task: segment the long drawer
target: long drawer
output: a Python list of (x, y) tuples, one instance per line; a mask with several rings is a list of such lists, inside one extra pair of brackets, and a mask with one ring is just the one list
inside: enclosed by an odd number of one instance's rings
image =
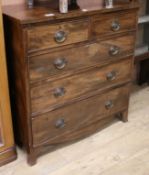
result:
[(70, 74), (72, 74), (82, 69), (97, 65), (97, 64), (101, 64), (101, 65), (106, 62), (111, 62), (115, 60), (117, 60), (123, 57), (128, 55), (133, 54), (134, 47), (135, 43), (134, 34), (130, 33), (130, 34), (119, 36), (109, 39), (102, 41), (96, 41), (92, 43), (83, 45), (79, 45), (78, 47), (68, 48), (59, 50), (45, 54), (37, 56), (31, 57), (29, 59), (29, 71), (30, 81), (33, 82), (45, 79), (49, 77), (59, 76), (64, 76)]
[(39, 51), (45, 49), (50, 49), (56, 47), (62, 46), (75, 43), (84, 41), (88, 40), (89, 34), (89, 26), (88, 28), (89, 23), (87, 19), (83, 19), (85, 20), (80, 20), (69, 22), (64, 22), (53, 24), (47, 24), (39, 26), (30, 27), (27, 31), (28, 48), (29, 52)]
[(34, 146), (47, 142), (51, 144), (55, 144), (64, 142), (72, 140), (78, 138), (80, 138), (85, 134), (86, 130), (83, 131), (85, 132), (80, 132), (81, 129), (90, 125), (95, 122), (100, 122), (100, 120), (107, 117), (122, 111), (128, 107), (129, 87), (130, 89), (129, 85), (123, 87), (112, 90), (104, 94), (100, 94), (95, 96), (67, 106), (46, 114), (36, 117), (32, 119), (32, 124), (33, 142)]
[(103, 37), (105, 35), (109, 35), (132, 30), (136, 30), (136, 11), (124, 11), (117, 13), (117, 12), (106, 14), (94, 16), (92, 19), (92, 37)]
[(33, 86), (32, 85), (31, 92), (31, 99), (32, 115), (36, 115), (36, 114), (45, 112), (49, 110), (69, 102), (70, 101), (75, 99), (82, 98), (86, 97), (87, 94), (93, 93), (98, 90), (107, 88), (127, 81), (131, 79), (131, 74), (132, 58), (131, 58), (112, 64), (111, 64), (102, 68), (98, 68), (92, 69), (89, 71), (74, 75), (75, 76), (68, 77), (64, 79), (60, 79), (55, 81), (50, 81), (45, 83), (41, 82), (40, 83)]

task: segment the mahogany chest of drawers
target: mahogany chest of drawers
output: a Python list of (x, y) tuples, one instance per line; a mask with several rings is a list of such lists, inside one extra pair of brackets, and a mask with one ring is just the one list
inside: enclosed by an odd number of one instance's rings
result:
[[(124, 3), (118, 2), (110, 9), (104, 7), (98, 6), (97, 1), (88, 4), (80, 1), (80, 9), (72, 11), (67, 14), (61, 14), (55, 9), (52, 10), (52, 4), (49, 8), (37, 7), (30, 9), (23, 5), (4, 7), (4, 13), (7, 47), (7, 52), (12, 99), (12, 103), (14, 114), (14, 122), (18, 143), (24, 147), (28, 154), (28, 162), (32, 165), (36, 163), (36, 158), (41, 154), (62, 144), (71, 142), (89, 135), (97, 131), (107, 123), (118, 117), (125, 122), (127, 121), (128, 106), (133, 62), (133, 58), (135, 43), (138, 4), (134, 1)], [(89, 9), (84, 10), (85, 7)]]

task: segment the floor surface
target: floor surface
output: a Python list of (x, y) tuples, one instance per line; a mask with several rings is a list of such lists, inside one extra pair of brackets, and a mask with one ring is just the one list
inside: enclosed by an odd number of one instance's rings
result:
[(149, 175), (149, 87), (144, 87), (142, 88), (136, 88), (131, 96), (129, 112), (129, 123), (123, 123), (118, 121), (101, 131), (87, 138), (76, 143), (60, 149), (54, 152), (48, 154), (39, 158), (37, 165), (31, 167), (27, 165), (26, 160), (26, 155), (22, 151), (18, 149), (18, 159), (11, 163), (0, 168), (0, 175)]

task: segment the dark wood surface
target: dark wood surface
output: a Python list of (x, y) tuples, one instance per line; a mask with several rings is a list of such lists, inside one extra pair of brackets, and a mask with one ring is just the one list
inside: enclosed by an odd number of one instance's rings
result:
[[(88, 19), (85, 19), (81, 20), (69, 22), (65, 22), (51, 25), (52, 24), (48, 24), (40, 26), (30, 27), (27, 31), (28, 39), (28, 50), (29, 52), (38, 51), (44, 49), (50, 49), (54, 47), (57, 47), (70, 44), (76, 43), (88, 40), (89, 36), (89, 23)], [(56, 42), (54, 38), (55, 34), (59, 32), (60, 31), (64, 31), (66, 35), (66, 41), (61, 43)]]
[[(133, 0), (131, 3), (127, 1), (122, 1), (116, 0), (118, 1), (114, 3), (114, 8), (107, 8), (99, 2), (102, 0), (96, 0), (92, 1), (88, 0), (78, 0), (78, 3), (80, 8), (75, 10), (71, 10), (69, 13), (65, 14), (60, 14), (58, 8), (58, 0), (51, 1), (48, 6), (44, 7), (44, 6), (36, 6), (32, 9), (28, 8), (26, 4), (23, 4), (15, 5), (15, 8), (11, 5), (3, 7), (3, 12), (8, 15), (13, 19), (17, 20), (18, 21), (22, 24), (27, 24), (41, 22), (50, 22), (54, 20), (67, 20), (65, 19), (80, 17), (94, 15), (92, 14), (108, 13), (114, 11), (118, 11), (132, 9), (138, 9), (139, 6), (137, 1)], [(54, 14), (54, 16), (47, 17), (45, 14)], [(87, 10), (88, 11), (83, 11), (83, 9)], [(53, 7), (54, 5), (54, 9)]]
[[(114, 13), (99, 15), (95, 15), (92, 19), (92, 33), (93, 37), (101, 36), (106, 35), (110, 35), (114, 33), (118, 33), (132, 30), (136, 28), (136, 13), (133, 11), (127, 11), (123, 12), (123, 11), (118, 13)], [(115, 30), (112, 28), (112, 24), (116, 22), (120, 25), (120, 29), (119, 30)]]
[(8, 19), (5, 15), (4, 19), (5, 35), (6, 46), (7, 60), (7, 61), (9, 77), (10, 92), (11, 98), (11, 103), (13, 115), (13, 120), (15, 135), (15, 139), (18, 144), (22, 147), (29, 152), (31, 152), (31, 149), (29, 145), (31, 145), (32, 139), (31, 135), (30, 120), (29, 116), (30, 114), (30, 103), (29, 99), (30, 95), (29, 89), (28, 74), (27, 55), (25, 51), (25, 46), (23, 32), (21, 26), (17, 23), (13, 22), (9, 17)]
[[(99, 40), (83, 44), (79, 44), (76, 47), (70, 46), (65, 47), (56, 49), (51, 51), (49, 49), (49, 52), (41, 55), (36, 55), (29, 57), (29, 74), (31, 83), (38, 81), (47, 79), (49, 77), (52, 79), (69, 76), (84, 69), (88, 69), (89, 68), (98, 66), (99, 67), (108, 63), (110, 63), (116, 61), (133, 54), (134, 48), (134, 36), (135, 38), (134, 32), (129, 33), (131, 34), (126, 34), (115, 37), (114, 35), (114, 39), (113, 41), (113, 37), (109, 39), (105, 39), (102, 41)], [(113, 55), (112, 56), (111, 49), (116, 46), (118, 50), (117, 54)], [(56, 65), (56, 61), (57, 61), (59, 60), (63, 61), (62, 66), (62, 68)], [(99, 60), (99, 56), (100, 54), (100, 58)], [(76, 51), (77, 48), (77, 53)]]
[[(91, 125), (92, 123), (97, 122), (106, 117), (109, 117), (109, 114), (112, 115), (119, 112), (127, 109), (128, 105), (129, 90), (130, 86), (124, 86), (124, 87), (113, 90), (108, 92), (104, 94), (99, 94), (91, 98), (80, 101), (79, 103), (77, 102), (71, 105), (69, 105), (58, 110), (33, 118), (33, 122), (32, 126), (33, 132), (33, 142), (34, 146), (36, 146), (48, 142), (52, 144), (57, 144), (61, 142), (64, 142), (75, 139), (73, 137), (68, 135), (72, 135), (73, 131), (77, 137), (82, 137), (82, 135), (78, 134), (77, 136), (77, 131), (79, 131), (83, 126), (83, 128)], [(63, 126), (55, 125), (62, 120), (64, 120), (61, 122), (64, 122)], [(111, 106), (108, 107), (108, 103), (112, 102)]]
[[(64, 79), (60, 79), (56, 81), (50, 82), (41, 83), (31, 88), (31, 99), (32, 115), (36, 115), (39, 113), (47, 112), (48, 111), (56, 108), (67, 103), (67, 104), (77, 99), (81, 99), (85, 98), (87, 94), (89, 95), (96, 92), (112, 86), (126, 82), (129, 82), (131, 79), (131, 75), (132, 57), (121, 62), (116, 63), (112, 64), (109, 65), (100, 69), (98, 68), (92, 69), (79, 74), (75, 74), (75, 75)], [(65, 93), (59, 96), (55, 96), (56, 91), (59, 87), (59, 89), (63, 88)], [(109, 79), (108, 76), (110, 74), (114, 74), (113, 78)]]
[[(37, 6), (30, 10), (24, 5), (4, 7), (4, 17), (6, 32), (7, 50), (11, 95), (13, 104), (15, 132), (18, 143), (24, 147), (27, 152), (29, 165), (36, 164), (37, 156), (49, 149), (56, 146), (74, 141), (95, 132), (102, 126), (110, 121), (116, 116), (125, 122), (128, 121), (128, 106), (130, 87), (132, 68), (133, 64), (137, 18), (138, 3), (135, 1), (116, 1), (113, 8), (109, 9), (102, 5), (96, 0), (92, 2), (87, 0), (85, 1), (78, 1), (80, 8), (69, 12), (68, 14), (60, 14), (55, 5), (51, 4), (46, 7)], [(44, 14), (51, 12), (56, 15), (52, 17), (45, 17)], [(69, 123), (66, 129), (57, 129), (65, 126), (65, 120)], [(81, 11), (85, 8), (87, 12)]]

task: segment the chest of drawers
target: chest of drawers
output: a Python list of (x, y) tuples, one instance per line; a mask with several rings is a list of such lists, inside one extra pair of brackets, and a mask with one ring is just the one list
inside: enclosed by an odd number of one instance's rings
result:
[[(4, 13), (7, 47), (7, 53), (11, 88), (12, 104), (14, 111), (14, 123), (16, 130), (16, 136), (18, 143), (24, 147), (28, 154), (28, 162), (32, 165), (36, 163), (36, 160), (39, 155), (60, 145), (68, 143), (87, 136), (97, 131), (116, 117), (120, 117), (125, 123), (128, 119), (127, 115), (129, 98), (135, 41), (138, 5), (136, 1), (126, 2), (117, 2), (112, 9), (92, 5), (91, 10), (86, 10), (80, 9), (72, 11), (67, 14), (60, 14), (55, 10), (39, 7), (28, 9), (23, 5), (4, 7)], [(49, 9), (51, 10), (52, 15), (47, 15)], [(81, 7), (83, 6), (83, 2), (81, 2)]]

